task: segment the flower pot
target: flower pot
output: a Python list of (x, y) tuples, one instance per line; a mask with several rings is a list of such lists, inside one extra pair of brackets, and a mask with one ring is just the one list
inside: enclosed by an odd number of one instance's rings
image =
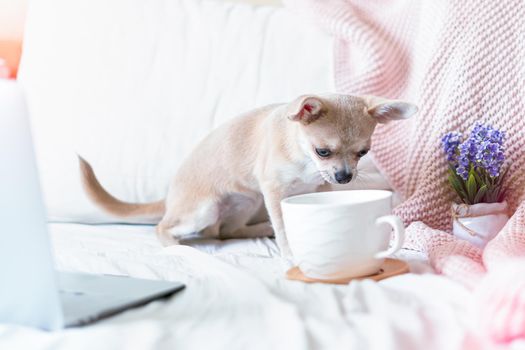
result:
[(484, 248), (486, 244), (498, 234), (505, 225), (509, 219), (507, 202), (504, 201), (499, 203), (480, 203), (472, 205), (460, 204), (452, 204), (453, 234), (459, 238), (467, 241), (480, 248)]

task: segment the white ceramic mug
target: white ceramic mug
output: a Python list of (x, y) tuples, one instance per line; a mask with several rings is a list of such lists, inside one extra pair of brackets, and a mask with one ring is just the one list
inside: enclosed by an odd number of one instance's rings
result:
[[(286, 235), (296, 264), (306, 276), (319, 279), (336, 279), (370, 275), (377, 273), (384, 259), (400, 249), (404, 241), (404, 226), (399, 217), (391, 215), (392, 203), (392, 192), (379, 190), (357, 190), (355, 191), (340, 191), (313, 193), (285, 198), (281, 203)], [(388, 249), (392, 228), (395, 234), (392, 246)]]

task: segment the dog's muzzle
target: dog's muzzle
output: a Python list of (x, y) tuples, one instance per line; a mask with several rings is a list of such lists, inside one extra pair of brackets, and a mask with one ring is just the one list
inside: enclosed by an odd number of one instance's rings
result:
[(340, 184), (345, 184), (349, 182), (350, 182), (353, 176), (352, 172), (348, 172), (344, 170), (343, 170), (335, 173), (335, 180)]

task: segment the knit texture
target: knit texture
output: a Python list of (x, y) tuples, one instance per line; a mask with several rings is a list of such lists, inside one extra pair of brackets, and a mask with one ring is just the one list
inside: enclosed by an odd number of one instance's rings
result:
[[(443, 0), (435, 1), (401, 0), (288, 0), (288, 5), (322, 25), (336, 37), (335, 52), (335, 76), (337, 89), (342, 93), (357, 94), (370, 94), (412, 101), (420, 107), (419, 115), (409, 120), (378, 126), (373, 139), (373, 155), (377, 165), (404, 200), (394, 211), (408, 224), (406, 247), (428, 253), (430, 261), (437, 271), (458, 281), (473, 289), (481, 308), (480, 325), (495, 341), (504, 342), (525, 337), (525, 209), (525, 176), (512, 176), (525, 173), (525, 2), (521, 0)], [(464, 241), (458, 241), (450, 234), (451, 224), (450, 207), (454, 194), (447, 184), (447, 167), (440, 141), (442, 136), (449, 131), (467, 132), (479, 119), (507, 132), (506, 152), (509, 175), (504, 185), (508, 190), (507, 200), (514, 214), (508, 224), (483, 251)]]

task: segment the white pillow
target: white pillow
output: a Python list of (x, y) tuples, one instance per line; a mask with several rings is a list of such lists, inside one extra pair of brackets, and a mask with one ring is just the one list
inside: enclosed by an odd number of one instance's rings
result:
[(313, 26), (302, 22), (286, 9), (278, 7), (256, 7), (248, 5), (198, 0), (39, 0), (30, 3), (20, 75), (27, 94), (43, 188), (50, 221), (115, 222), (114, 218), (105, 215), (86, 198), (80, 185), (76, 152), (86, 158), (93, 166), (102, 184), (113, 194), (121, 199), (136, 202), (156, 200), (165, 197), (169, 181), (181, 163), (198, 141), (220, 123), (243, 112), (262, 105), (290, 100), (303, 93), (333, 91), (332, 39)]

